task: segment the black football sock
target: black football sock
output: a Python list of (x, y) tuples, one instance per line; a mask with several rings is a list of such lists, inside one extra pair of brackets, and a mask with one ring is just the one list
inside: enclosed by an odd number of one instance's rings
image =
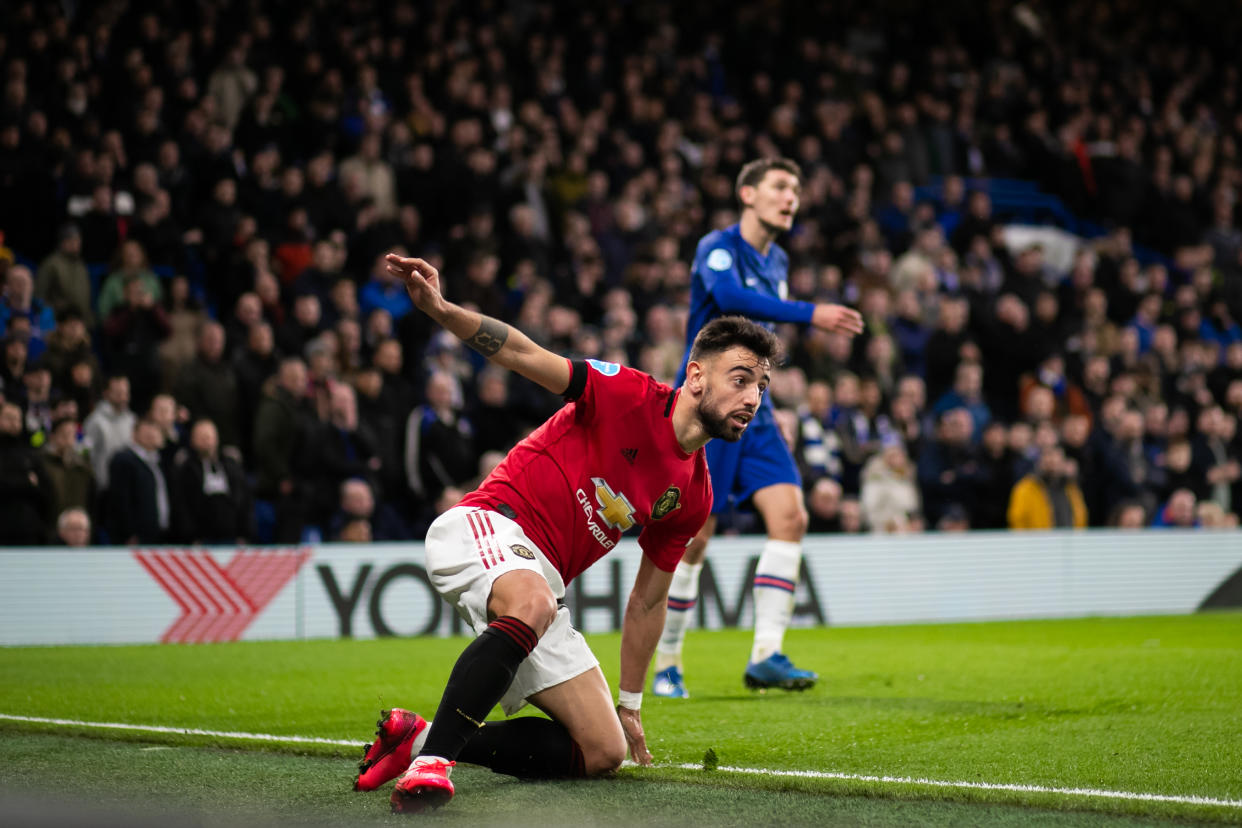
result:
[(536, 717), (523, 717), (509, 720), (489, 722), (475, 733), (459, 754), (460, 761), (487, 767), (498, 773), (529, 779), (580, 778), (586, 776), (582, 752), (565, 727), (558, 722)]
[(477, 734), (486, 716), (499, 701), (512, 683), (517, 668), (538, 643), (538, 637), (530, 627), (517, 618), (506, 616), (495, 619), (460, 655), (452, 671), (420, 755), (438, 756), (454, 761), (469, 740)]

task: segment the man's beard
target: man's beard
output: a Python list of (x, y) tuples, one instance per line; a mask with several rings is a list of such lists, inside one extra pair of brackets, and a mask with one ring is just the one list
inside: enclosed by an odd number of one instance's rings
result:
[(738, 428), (730, 422), (731, 413), (727, 412), (721, 415), (712, 405), (712, 396), (709, 390), (705, 395), (698, 408), (698, 417), (708, 435), (714, 439), (722, 439), (729, 442), (736, 442), (740, 439), (746, 428)]

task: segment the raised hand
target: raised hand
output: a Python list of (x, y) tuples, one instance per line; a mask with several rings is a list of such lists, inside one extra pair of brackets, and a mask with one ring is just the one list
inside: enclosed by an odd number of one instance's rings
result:
[(815, 305), (811, 321), (812, 325), (826, 331), (847, 334), (851, 336), (862, 333), (864, 326), (862, 316), (858, 311), (842, 305), (827, 303)]
[(385, 256), (386, 268), (389, 273), (400, 278), (404, 281), (408, 293), (415, 306), (426, 313), (430, 313), (438, 307), (442, 300), (438, 270), (428, 262), (420, 258), (406, 257), (394, 253), (390, 253)]

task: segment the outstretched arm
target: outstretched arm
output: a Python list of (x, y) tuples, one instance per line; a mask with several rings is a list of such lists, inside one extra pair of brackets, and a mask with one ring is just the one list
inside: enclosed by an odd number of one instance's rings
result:
[[(662, 571), (644, 554), (627, 605), (622, 629), (621, 658), (619, 688), (630, 693), (641, 694), (646, 681), (647, 672), (663, 628), (672, 573)], [(619, 705), (618, 712), (633, 760), (642, 765), (651, 764), (651, 754), (647, 748), (639, 710)]]
[(842, 305), (789, 300), (768, 296), (746, 286), (735, 265), (722, 271), (708, 269), (697, 271), (719, 307), (725, 314), (739, 314), (752, 319), (776, 322), (791, 322), (810, 325), (831, 332), (837, 332), (853, 336), (863, 331), (863, 320), (858, 311)]
[(386, 266), (390, 273), (403, 279), (414, 305), (451, 333), (496, 364), (520, 374), (556, 394), (563, 394), (570, 384), (570, 367), (567, 359), (539, 346), (520, 331), (496, 319), (463, 308), (445, 299), (441, 293), (438, 270), (423, 259), (405, 257), (390, 253), (386, 257)]

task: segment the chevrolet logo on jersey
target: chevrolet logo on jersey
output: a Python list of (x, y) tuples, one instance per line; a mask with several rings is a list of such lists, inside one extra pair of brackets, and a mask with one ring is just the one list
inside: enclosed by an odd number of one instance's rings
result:
[(604, 479), (595, 476), (592, 481), (595, 485), (595, 497), (599, 505), (597, 514), (609, 528), (617, 529), (623, 532), (629, 530), (634, 524), (633, 514), (635, 510), (633, 506), (624, 494), (615, 493)]

